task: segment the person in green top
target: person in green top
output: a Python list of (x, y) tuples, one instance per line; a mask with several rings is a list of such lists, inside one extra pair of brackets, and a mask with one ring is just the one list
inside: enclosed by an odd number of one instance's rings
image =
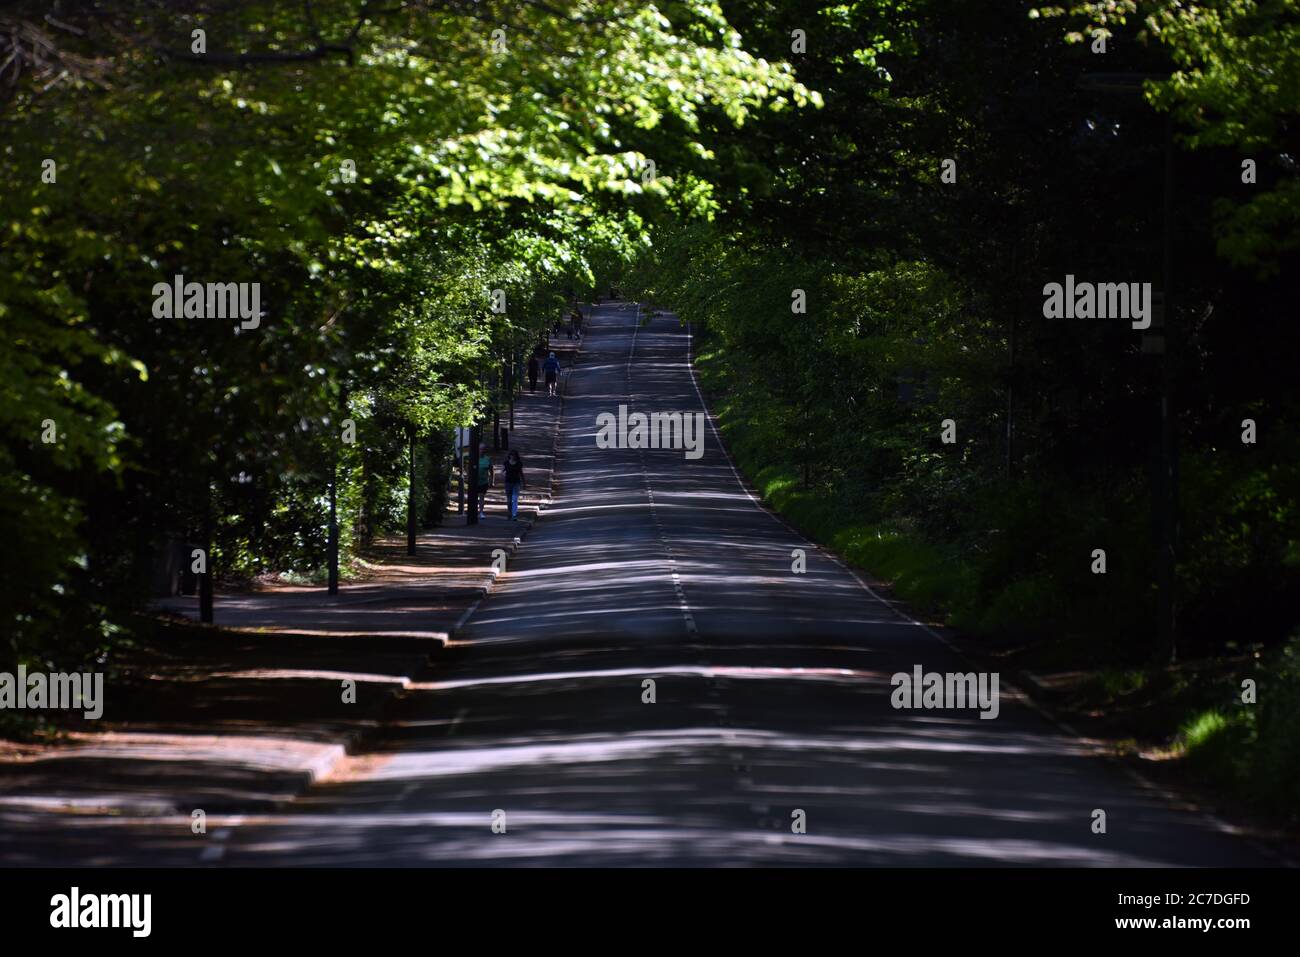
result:
[(486, 519), (485, 509), (487, 490), (492, 486), (494, 478), (494, 469), (491, 457), (486, 451), (482, 451), (478, 463), (478, 474), (477, 478), (479, 519)]

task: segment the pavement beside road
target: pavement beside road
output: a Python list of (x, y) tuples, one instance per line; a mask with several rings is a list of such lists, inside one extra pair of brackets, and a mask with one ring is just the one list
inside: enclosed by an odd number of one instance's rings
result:
[[(518, 522), (509, 521), (503, 487), (499, 484), (488, 493), (485, 519), (471, 526), (452, 500), (440, 527), (423, 531), (417, 538), (417, 555), (407, 556), (405, 536), (390, 536), (378, 542), (366, 556), (366, 573), (361, 579), (341, 584), (338, 595), (330, 596), (322, 586), (278, 585), (244, 593), (217, 593), (214, 602), (214, 626), (226, 631), (367, 636), (407, 636), (446, 642), (465, 608), (491, 588), (497, 576), (492, 554), (499, 548), (512, 554), (552, 499), (556, 437), (565, 399), (547, 397), (539, 386), (538, 394), (523, 393), (517, 400), (510, 441), (524, 460), (527, 486), (521, 498)], [(159, 601), (160, 611), (198, 621), (198, 597), (179, 596)], [(553, 347), (568, 363), (560, 381), (562, 388), (580, 348), (566, 341)], [(491, 452), (491, 441), (484, 441), (498, 470), (505, 450)]]
[[(471, 526), (453, 502), (442, 526), (420, 533), (415, 557), (406, 555), (405, 538), (385, 539), (368, 554), (365, 578), (343, 584), (335, 597), (321, 587), (281, 586), (240, 594), (217, 593), (214, 625), (198, 625), (197, 597), (160, 601), (154, 641), (114, 661), (101, 720), (71, 723), (52, 739), (29, 743), (0, 742), (0, 833), (6, 834), (0, 864), (45, 864), (40, 844), (14, 838), (19, 832), (37, 837), (53, 820), (90, 820), (97, 816), (128, 817), (175, 831), (181, 862), (189, 835), (210, 861), (212, 847), (189, 827), (196, 811), (217, 815), (275, 809), (323, 780), (381, 724), (387, 711), (455, 632), (457, 624), (495, 584), (494, 551), (513, 553), (552, 499), (555, 450), (564, 401), (525, 389), (517, 400), (510, 442), (524, 458), (527, 484), (516, 523), (508, 519), (504, 491), (499, 485), (487, 495), (487, 518)], [(579, 345), (563, 342), (554, 349), (572, 367)], [(499, 466), (504, 450), (492, 455)]]

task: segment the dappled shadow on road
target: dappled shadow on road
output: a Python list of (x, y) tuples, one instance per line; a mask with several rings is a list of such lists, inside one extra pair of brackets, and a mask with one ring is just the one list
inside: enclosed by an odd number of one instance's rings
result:
[[(601, 334), (570, 380), (562, 431), (558, 497), (525, 548), (434, 669), (409, 686), (379, 749), (350, 763), (350, 774), (315, 789), (290, 815), (252, 830), (231, 860), (274, 852), (305, 862), (374, 864), (583, 863), (1129, 864), (1234, 863), (1242, 852), (1200, 819), (1178, 817), (1133, 787), (1086, 749), (1005, 696), (999, 718), (984, 721), (973, 712), (902, 712), (889, 705), (889, 675), (910, 669), (966, 670), (949, 649), (757, 506), (738, 481), (710, 428), (698, 460), (679, 451), (596, 448), (597, 417), (624, 403), (639, 411), (693, 412), (702, 407), (684, 365), (684, 337), (671, 320), (634, 330), (628, 313), (597, 319)], [(1094, 809), (1108, 813), (1109, 834), (1092, 833)], [(796, 812), (807, 816), (806, 834), (791, 831)], [(504, 833), (492, 832), (494, 810), (504, 813)]]
[[(565, 404), (557, 499), (491, 594), (433, 663), (402, 684), (385, 716), (383, 735), (286, 809), (211, 822), (232, 832), (216, 861), (234, 865), (889, 865), (1258, 865), (1264, 862), (1201, 815), (1181, 814), (1139, 788), (1085, 744), (1056, 730), (1004, 688), (997, 717), (983, 720), (975, 710), (897, 710), (890, 704), (891, 676), (913, 670), (968, 671), (951, 649), (751, 502), (709, 429), (699, 460), (674, 450), (597, 449), (596, 417), (626, 401), (643, 411), (698, 411), (700, 402), (684, 366), (685, 339), (673, 320), (659, 320), (635, 332), (636, 363), (628, 390), (627, 359), (633, 348), (632, 311), (597, 313), (588, 355), (573, 374)], [(109, 819), (97, 814), (68, 827), (71, 844), (101, 861), (203, 863), (204, 842), (186, 837), (183, 817)], [(230, 663), (229, 679), (300, 690), (336, 680), (340, 667), (318, 659)], [(377, 687), (392, 692), (394, 671), (368, 661), (363, 670)], [(10, 808), (0, 820), (40, 820), (37, 808)], [(1093, 832), (1096, 811), (1106, 812), (1106, 833)]]
[[(950, 650), (815, 550), (796, 572), (794, 550), (807, 544), (752, 503), (710, 431), (698, 461), (676, 450), (599, 449), (594, 442), (598, 416), (625, 401), (641, 411), (696, 411), (701, 405), (683, 365), (684, 341), (676, 324), (660, 322), (635, 332), (637, 366), (626, 388), (627, 358), (634, 346), (629, 314), (609, 326), (571, 379), (563, 425), (557, 501), (501, 581), (434, 669), (407, 689), (379, 750), (350, 762), (349, 774), (316, 789), (287, 816), (251, 830), (231, 860), (273, 853), (305, 863), (410, 864), (539, 863), (1139, 864), (1233, 862), (1239, 850), (1198, 819), (1174, 817), (1091, 754), (1007, 698), (998, 719), (982, 720), (974, 713), (908, 713), (889, 707), (889, 675), (913, 667), (965, 670)], [(1093, 812), (1100, 807), (1109, 815), (1110, 834), (1092, 833)], [(796, 811), (807, 815), (806, 834), (790, 829)], [(505, 833), (492, 832), (493, 811), (504, 812)]]
[[(458, 669), (444, 679), (415, 684), (395, 716), (392, 739), (383, 752), (354, 759), (350, 777), (317, 786), (288, 813), (256, 813), (242, 820), (222, 863), (321, 865), (630, 865), (663, 864), (1036, 865), (1120, 866), (1188, 863), (1218, 838), (1204, 825), (1182, 820), (1176, 835), (1159, 803), (1132, 793), (1082, 748), (1017, 714), (984, 723), (973, 715), (902, 714), (882, 705), (884, 676), (866, 668), (848, 670), (730, 667), (631, 668), (621, 654), (589, 649), (568, 652), (570, 671), (520, 674), (514, 683)], [(74, 830), (116, 828), (122, 860), (188, 850), (197, 864), (201, 841), (178, 837), (179, 819), (150, 821), (85, 819)], [(1089, 814), (1095, 806), (1108, 810), (1109, 834), (1091, 834)], [(656, 680), (656, 703), (642, 703), (644, 679)], [(807, 833), (792, 833), (792, 814), (802, 811)], [(1238, 863), (1226, 841), (1218, 864)]]
[[(873, 652), (826, 646), (767, 649), (766, 664), (754, 665), (754, 648), (683, 646), (647, 665), (634, 664), (635, 643), (585, 644), (537, 647), (528, 669), (515, 656), (507, 675), (478, 648), (411, 686), (395, 712), (382, 750), (350, 760), (348, 773), (315, 788), (287, 814), (247, 821), (228, 858), (233, 865), (273, 858), (303, 864), (394, 865), (770, 864), (1127, 866), (1190, 863), (1243, 863), (1240, 850), (1202, 820), (1178, 817), (1131, 786), (1080, 743), (1070, 741), (1009, 699), (996, 720), (982, 720), (971, 712), (899, 712), (888, 706), (888, 676)], [(1093, 834), (1092, 809), (1107, 810), (1108, 834)], [(806, 834), (791, 831), (796, 811), (806, 818)], [(655, 703), (645, 701), (647, 678), (655, 682)]]
[(842, 569), (760, 508), (740, 484), (711, 427), (702, 418), (693, 434), (701, 457), (691, 459), (686, 448), (646, 449), (597, 447), (599, 417), (624, 411), (695, 416), (704, 410), (686, 367), (686, 336), (674, 319), (661, 319), (638, 329), (631, 310), (601, 317), (583, 359), (569, 379), (561, 436), (556, 499), (521, 553), (512, 560), (493, 593), (455, 640), (477, 645), (530, 643), (544, 637), (618, 636), (654, 640), (688, 639), (695, 631), (710, 638), (743, 638), (759, 631), (789, 635), (861, 635), (869, 629), (874, 640), (915, 641), (917, 625), (900, 617)]

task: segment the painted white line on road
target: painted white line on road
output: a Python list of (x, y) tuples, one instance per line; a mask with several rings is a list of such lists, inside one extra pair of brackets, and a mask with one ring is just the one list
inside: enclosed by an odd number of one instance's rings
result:
[(628, 380), (628, 397), (630, 402), (632, 398), (630, 386), (631, 382), (631, 367), (635, 353), (637, 338), (640, 326), (640, 303), (637, 301), (634, 322), (634, 332), (625, 368), (625, 373)]
[(452, 636), (460, 631), (468, 620), (472, 616), (486, 596), (484, 595), (476, 599), (459, 618), (451, 630)]
[[(659, 542), (665, 553), (680, 611), (688, 634), (692, 636), (698, 635), (698, 628), (678, 573), (675, 555), (659, 516), (653, 489), (645, 460), (644, 449), (638, 449), (638, 459), (642, 470), (647, 498)], [(632, 367), (640, 325), (640, 315), (641, 305), (637, 302), (634, 323), (634, 332), (629, 350), (625, 371), (627, 398), (629, 406), (635, 403), (632, 386)]]
[(468, 712), (468, 707), (462, 707), (458, 712), (448, 728), (448, 736), (454, 735), (458, 727)]
[(211, 835), (209, 839), (212, 843), (205, 847), (199, 856), (199, 862), (216, 862), (224, 858), (227, 849), (226, 843), (232, 835), (235, 829), (245, 821), (245, 815), (235, 815), (228, 819), (228, 826), (217, 829)]
[(844, 570), (874, 599), (887, 607), (899, 617), (911, 624), (920, 627), (927, 633), (941, 642), (950, 650), (960, 655), (960, 649), (951, 641), (931, 627), (898, 609), (893, 602), (880, 595), (855, 571), (838, 557), (809, 541), (780, 515), (766, 506), (750, 491), (723, 442), (712, 413), (702, 394), (693, 368), (693, 333), (688, 322), (687, 327), (687, 368), (702, 409), (713, 433), (719, 449), (726, 461), (739, 488), (758, 509), (772, 518), (803, 543)]

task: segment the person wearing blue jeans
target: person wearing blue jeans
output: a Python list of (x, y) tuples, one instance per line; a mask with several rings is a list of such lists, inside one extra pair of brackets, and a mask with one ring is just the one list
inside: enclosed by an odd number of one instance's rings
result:
[(503, 468), (510, 520), (516, 521), (520, 492), (525, 484), (524, 472), (521, 458), (517, 450), (511, 449), (508, 453), (504, 463)]

